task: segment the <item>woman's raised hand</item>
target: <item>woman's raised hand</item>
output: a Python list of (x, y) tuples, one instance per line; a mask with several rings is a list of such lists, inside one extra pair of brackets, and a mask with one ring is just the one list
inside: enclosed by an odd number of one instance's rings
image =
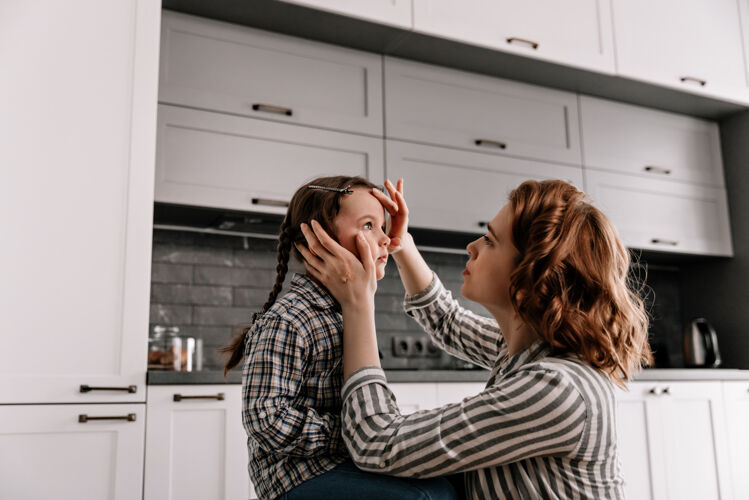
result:
[(322, 228), (318, 222), (313, 220), (310, 227), (305, 224), (301, 224), (301, 229), (307, 241), (307, 247), (296, 243), (296, 247), (305, 260), (305, 267), (310, 274), (324, 285), (343, 307), (373, 306), (374, 296), (377, 286), (375, 263), (368, 243), (361, 232), (357, 234), (355, 241), (361, 261), (353, 254), (339, 244)]
[(397, 180), (397, 187), (393, 185), (390, 180), (385, 180), (385, 186), (390, 195), (390, 199), (377, 189), (372, 189), (372, 194), (378, 199), (390, 216), (388, 224), (388, 235), (390, 242), (388, 249), (389, 253), (393, 254), (401, 250), (403, 243), (403, 239), (408, 229), (408, 210), (403, 193), (403, 178)]

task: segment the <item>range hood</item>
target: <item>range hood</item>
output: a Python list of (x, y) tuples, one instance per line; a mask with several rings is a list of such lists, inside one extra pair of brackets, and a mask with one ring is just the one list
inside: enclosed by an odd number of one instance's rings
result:
[[(154, 229), (193, 231), (269, 239), (276, 239), (283, 219), (283, 215), (252, 212), (246, 212), (204, 207), (171, 204), (156, 202), (154, 206)], [(410, 227), (409, 231), (420, 250), (463, 254), (467, 244), (476, 238), (477, 234)]]

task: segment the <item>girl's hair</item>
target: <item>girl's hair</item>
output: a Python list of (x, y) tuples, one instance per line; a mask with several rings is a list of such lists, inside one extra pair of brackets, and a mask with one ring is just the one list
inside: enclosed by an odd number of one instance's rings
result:
[[(276, 279), (266, 302), (262, 307), (261, 312), (266, 312), (275, 302), (282, 288), (288, 268), (289, 257), (292, 253), (297, 260), (301, 262), (302, 258), (293, 243), (307, 244), (301, 229), (302, 222), (309, 224), (312, 219), (316, 220), (328, 234), (335, 238), (334, 220), (340, 209), (340, 200), (345, 188), (349, 189), (359, 187), (370, 189), (379, 188), (366, 179), (356, 176), (332, 176), (318, 178), (308, 182), (299, 188), (290, 200), (286, 215), (280, 227), (277, 251)], [(246, 338), (251, 327), (248, 326), (232, 339), (230, 344), (218, 350), (229, 356), (224, 368), (224, 375), (240, 363), (243, 357)]]
[(596, 368), (608, 374), (617, 385), (622, 386), (641, 366), (654, 362), (648, 342), (648, 317), (640, 294), (643, 288), (629, 278), (630, 256), (609, 219), (588, 201), (584, 193), (565, 181), (549, 180), (545, 181), (526, 181), (510, 193), (509, 200), (512, 216), (512, 239), (520, 255), (511, 276), (510, 297), (516, 311), (557, 353), (574, 352)]

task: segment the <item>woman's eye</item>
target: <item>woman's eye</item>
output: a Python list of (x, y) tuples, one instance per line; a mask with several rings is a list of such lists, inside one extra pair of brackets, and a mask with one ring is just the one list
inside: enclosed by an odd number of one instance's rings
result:
[(484, 235), (483, 238), (485, 243), (487, 244), (491, 244), (491, 241), (488, 235)]

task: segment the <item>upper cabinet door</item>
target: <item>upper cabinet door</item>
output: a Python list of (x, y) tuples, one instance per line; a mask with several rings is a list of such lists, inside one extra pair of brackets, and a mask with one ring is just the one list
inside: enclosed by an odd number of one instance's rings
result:
[[(4, 341), (0, 353), (0, 403), (128, 402), (145, 400), (145, 388), (150, 277), (159, 36), (161, 5), (158, 0), (124, 0), (113, 2), (78, 0), (63, 2), (49, 1), (3, 3), (0, 19), (0, 66), (10, 78), (0, 78), (0, 141), (0, 226), (4, 230), (0, 250), (0, 329)], [(118, 388), (114, 389), (81, 391), (81, 386)]]
[(414, 31), (502, 51), (601, 72), (613, 73), (615, 68), (609, 0), (569, 0), (562, 2), (543, 0), (467, 0), (459, 2), (452, 0), (414, 0)]
[(580, 146), (576, 96), (571, 93), (553, 90), (491, 77), (391, 58), (385, 58), (385, 84), (387, 89), (385, 134), (390, 138), (465, 149), (487, 153), (568, 163), (580, 165)]
[(615, 32), (618, 73), (624, 76), (687, 91), (745, 103), (749, 101), (749, 93), (743, 49), (739, 4), (736, 0), (612, 0)]
[(281, 0), (289, 3), (293, 3), (317, 9), (329, 11), (338, 14), (362, 19), (405, 29), (412, 29), (412, 0), (358, 0), (354, 2), (347, 0)]
[(658, 180), (677, 180), (719, 187), (724, 185), (718, 124), (694, 118), (585, 96), (580, 96), (580, 117), (583, 140), (583, 157), (585, 166), (639, 175)]
[(382, 103), (381, 56), (225, 23), (165, 11), (162, 30), (159, 102), (284, 122), (382, 136)]

